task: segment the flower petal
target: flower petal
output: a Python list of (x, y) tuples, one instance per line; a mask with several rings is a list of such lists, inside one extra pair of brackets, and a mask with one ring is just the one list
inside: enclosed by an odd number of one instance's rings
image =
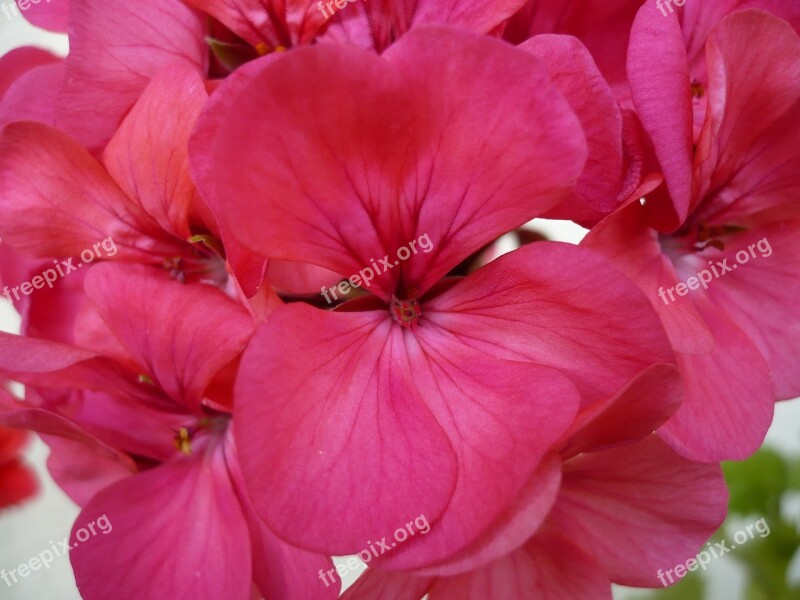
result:
[(557, 368), (574, 382), (582, 396), (582, 405), (587, 406), (613, 395), (644, 369), (655, 363), (673, 363), (674, 358), (657, 316), (639, 290), (600, 255), (572, 245), (548, 242), (536, 242), (499, 258), (454, 285), (450, 289), (428, 302), (423, 315), (467, 344), (489, 355), (514, 360), (524, 360)]
[[(436, 251), (419, 255), (374, 279), (370, 290), (387, 300), (401, 280), (422, 293), (477, 248), (553, 206), (580, 174), (586, 145), (576, 119), (556, 90), (547, 84), (544, 69), (532, 58), (497, 41), (439, 27), (425, 27), (412, 31), (381, 58), (342, 45), (303, 49), (264, 63), (248, 84), (215, 109), (225, 111), (225, 117), (201, 117), (199, 128), (215, 127), (215, 135), (202, 134), (212, 155), (204, 160), (214, 178), (201, 183), (200, 190), (218, 214), (223, 212), (236, 237), (263, 256), (316, 264), (338, 273), (352, 274), (428, 233)], [(486, 142), (477, 146), (469, 142), (479, 133)], [(330, 113), (331, 106), (348, 108)]]
[(197, 410), (203, 393), (217, 373), (240, 354), (254, 329), (254, 322), (246, 310), (215, 288), (200, 284), (182, 284), (168, 278), (167, 274), (139, 265), (100, 264), (91, 270), (85, 284), (88, 295), (96, 305), (104, 321), (134, 358), (171, 398)]
[(452, 446), (414, 386), (401, 331), (389, 320), (387, 312), (331, 313), (295, 304), (277, 310), (255, 334), (241, 362), (234, 407), (235, 431), (241, 467), (259, 515), (281, 537), (302, 547), (339, 556), (362, 550), (369, 540), (378, 540), (423, 513), (431, 523), (438, 518), (451, 499), (458, 469)]
[(623, 585), (658, 588), (661, 584), (656, 575), (659, 568), (669, 568), (693, 556), (710, 537), (726, 517), (728, 495), (719, 465), (706, 465), (684, 460), (654, 435), (641, 443), (609, 450), (581, 455), (565, 463), (562, 488), (551, 517), (554, 527), (565, 539), (580, 540), (583, 547), (592, 548), (592, 554), (614, 581)]
[(143, 208), (163, 229), (179, 239), (187, 240), (191, 235), (188, 219), (192, 201), (196, 191), (189, 173), (188, 156), (189, 138), (202, 108), (208, 97), (202, 80), (195, 69), (184, 63), (176, 63), (162, 70), (150, 83), (109, 143), (103, 155), (103, 162), (109, 173), (128, 197), (137, 201)]
[(204, 27), (198, 15), (177, 0), (139, 0), (135, 5), (123, 0), (70, 0), (70, 53), (67, 59), (67, 73), (56, 111), (58, 126), (95, 154), (103, 148), (117, 128), (122, 118), (145, 88), (149, 80), (163, 67), (175, 61), (183, 62), (205, 74), (208, 62), (208, 50), (204, 40)]
[[(251, 549), (247, 526), (226, 468), (223, 452), (211, 448), (206, 456), (195, 458), (185, 457), (123, 480), (96, 495), (81, 512), (73, 526), (70, 557), (81, 596), (87, 600), (132, 600), (144, 597), (162, 597), (199, 600), (249, 599), (251, 584)], [(89, 536), (88, 527), (104, 517), (108, 523), (106, 530)], [(108, 569), (109, 563), (125, 567)], [(78, 535), (81, 530), (87, 531), (84, 537)]]
[(176, 254), (174, 244), (143, 211), (124, 194), (100, 165), (85, 150), (59, 130), (37, 123), (15, 123), (6, 127), (0, 140), (0, 186), (4, 191), (0, 203), (0, 234), (6, 242), (23, 252), (41, 258), (76, 256), (110, 236), (119, 251), (120, 258), (136, 259), (148, 262), (162, 262), (160, 257)]

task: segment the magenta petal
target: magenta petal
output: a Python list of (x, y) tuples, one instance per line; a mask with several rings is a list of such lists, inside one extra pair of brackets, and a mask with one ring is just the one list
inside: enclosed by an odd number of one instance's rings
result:
[(581, 412), (565, 438), (569, 440), (568, 444), (561, 452), (565, 459), (586, 451), (594, 451), (645, 439), (667, 421), (681, 405), (684, 392), (679, 370), (673, 365), (658, 364), (648, 368), (616, 394), (604, 402), (593, 405)]
[(700, 355), (678, 354), (678, 364), (686, 384), (686, 395), (682, 406), (660, 431), (664, 439), (682, 455), (694, 460), (712, 462), (723, 460), (744, 460), (759, 448), (772, 421), (774, 409), (774, 392), (768, 365), (750, 338), (718, 308), (708, 305), (702, 308), (701, 314), (714, 335), (715, 345), (711, 353)]
[(731, 240), (731, 248), (765, 248), (764, 240), (768, 241), (769, 254), (756, 252), (757, 260), (742, 265), (734, 272), (726, 274), (726, 278), (708, 289), (713, 301), (749, 336), (769, 365), (778, 400), (791, 399), (800, 395), (800, 365), (796, 359), (800, 354), (800, 247), (797, 234), (800, 229), (800, 206), (795, 202), (759, 212), (748, 219), (749, 229)]
[(118, 256), (142, 260), (155, 260), (151, 253), (169, 257), (175, 249), (164, 237), (155, 223), (123, 193), (97, 161), (85, 150), (59, 130), (36, 123), (15, 123), (6, 127), (0, 140), (0, 186), (4, 190), (0, 202), (0, 234), (6, 242), (23, 252), (41, 258), (76, 256), (111, 236), (118, 249)]
[(86, 290), (105, 322), (134, 358), (171, 398), (197, 409), (204, 391), (217, 373), (240, 354), (256, 324), (246, 310), (215, 288), (200, 284), (182, 284), (169, 278), (167, 274), (144, 266), (110, 264), (96, 265), (86, 278)]
[(689, 70), (683, 34), (677, 16), (673, 13), (665, 17), (654, 2), (647, 2), (639, 10), (631, 32), (627, 63), (627, 68), (634, 104), (641, 122), (651, 138), (674, 206), (657, 205), (653, 210), (660, 229), (667, 231), (677, 228), (687, 216), (692, 195), (693, 119)]
[(61, 58), (44, 50), (29, 46), (13, 49), (0, 58), (0, 98), (2, 98), (12, 84), (24, 74), (38, 67), (63, 62)]
[[(446, 558), (477, 540), (486, 529), (503, 519), (505, 511), (512, 507), (551, 448), (572, 422), (580, 399), (572, 383), (555, 369), (530, 363), (496, 359), (463, 343), (449, 332), (427, 324), (420, 326), (415, 339), (405, 341), (417, 388), (451, 441), (460, 463), (456, 488), (447, 510), (427, 534), (408, 541), (379, 561), (396, 570), (423, 566)], [(557, 468), (550, 463), (540, 473), (541, 481), (534, 482), (544, 496), (542, 503), (532, 507), (532, 518), (543, 518), (548, 508), (546, 493)], [(497, 547), (483, 547), (484, 558), (496, 556), (505, 540), (496, 540)]]
[(450, 501), (458, 470), (452, 445), (415, 388), (401, 330), (392, 323), (386, 312), (328, 313), (305, 306), (290, 305), (275, 312), (255, 334), (241, 362), (234, 408), (240, 463), (257, 510), (274, 532), (299, 546), (341, 556), (364, 549), (368, 541), (391, 535), (399, 527), (423, 513), (432, 524)]
[(661, 587), (655, 572), (683, 562), (695, 554), (723, 521), (726, 513), (728, 493), (719, 466), (691, 462), (679, 456), (655, 436), (641, 443), (601, 452), (580, 455), (565, 464), (562, 490), (553, 513), (555, 529), (567, 539), (580, 541), (582, 547), (592, 548), (592, 554), (615, 582), (630, 586)]
[[(696, 175), (702, 188), (695, 198), (696, 205), (707, 195), (719, 194), (725, 200), (750, 196), (744, 202), (763, 201), (776, 202), (778, 189), (788, 202), (796, 199), (798, 187), (794, 181), (798, 166), (796, 136), (790, 135), (800, 120), (800, 39), (795, 31), (784, 21), (762, 11), (748, 10), (727, 17), (711, 32), (706, 49), (708, 68), (708, 106), (706, 120), (699, 142), (699, 153), (711, 157), (699, 164)], [(752, 51), (755, 45), (763, 49), (756, 54)], [(788, 122), (780, 120), (788, 116)]]
[(131, 198), (138, 201), (146, 212), (167, 232), (184, 241), (191, 236), (188, 220), (189, 210), (196, 191), (189, 173), (188, 154), (189, 139), (197, 118), (208, 97), (203, 81), (194, 69), (183, 63), (176, 63), (164, 69), (149, 84), (108, 145), (103, 155), (103, 163), (120, 188)]
[(381, 569), (370, 568), (341, 596), (342, 600), (419, 600), (426, 596), (434, 580), (433, 578), (419, 577), (407, 573), (379, 570)]
[[(522, 548), (498, 560), (486, 567), (454, 578), (437, 580), (430, 589), (430, 600), (532, 600), (611, 600), (610, 583), (607, 576), (593, 559), (573, 544), (554, 536), (546, 536), (532, 541)], [(564, 576), (565, 565), (569, 565), (569, 576)]]
[(539, 529), (556, 499), (560, 485), (562, 462), (556, 453), (544, 458), (516, 499), (515, 504), (511, 507), (476, 540), (466, 548), (455, 555), (436, 565), (416, 570), (416, 574), (427, 575), (450, 576), (487, 566), (485, 565), (512, 552), (527, 542), (530, 537)]
[(655, 363), (674, 363), (674, 357), (657, 316), (639, 289), (599, 255), (579, 247), (561, 243), (537, 242), (503, 256), (462, 280), (427, 304), (424, 316), (466, 343), (492, 356), (515, 360), (521, 359), (558, 368), (574, 382), (581, 394), (584, 407), (613, 395), (644, 369)]
[[(209, 178), (200, 184), (201, 193), (230, 226), (235, 237), (264, 256), (315, 264), (349, 276), (427, 233), (434, 247), (374, 279), (370, 290), (387, 300), (401, 278), (422, 293), (473, 251), (556, 204), (581, 172), (586, 145), (579, 124), (558, 92), (546, 83), (546, 72), (535, 59), (500, 42), (440, 27), (423, 27), (405, 36), (381, 58), (343, 45), (303, 49), (257, 65), (247, 86), (235, 80), (227, 100), (211, 106), (213, 113), (202, 116), (198, 128), (209, 156), (198, 158)], [(330, 114), (330, 106), (347, 106), (348, 110)], [(479, 135), (487, 141), (482, 145), (470, 143)]]
[(134, 103), (152, 77), (163, 67), (177, 60), (205, 74), (208, 58), (208, 49), (204, 41), (204, 26), (198, 15), (178, 0), (138, 0), (135, 5), (124, 0), (70, 0), (70, 53), (67, 59), (67, 74), (56, 111), (58, 126), (93, 152), (99, 152), (111, 137), (124, 115)]
[[(142, 598), (183, 598), (195, 600), (248, 599), (251, 586), (251, 548), (247, 526), (226, 468), (223, 453), (219, 446), (198, 459), (185, 457), (124, 480), (98, 494), (84, 508), (74, 524), (70, 542), (73, 547), (70, 556), (79, 590), (84, 600), (138, 600)], [(95, 535), (88, 534), (89, 525), (99, 520)], [(107, 524), (105, 532), (98, 528), (104, 517)], [(120, 567), (108, 569), (109, 563)]]
[(425, 23), (454, 25), (472, 30), (481, 33), (489, 33), (513, 15), (524, 5), (526, 0), (488, 0), (476, 3), (471, 0), (419, 0), (415, 3), (415, 9), (413, 15), (413, 25), (417, 26)]
[(712, 334), (692, 302), (670, 303), (665, 291), (675, 286), (679, 281), (675, 268), (668, 256), (664, 255), (659, 240), (658, 233), (648, 227), (648, 211), (636, 201), (609, 216), (589, 232), (580, 244), (606, 256), (646, 294), (659, 316), (675, 351), (690, 354), (702, 354), (710, 352), (714, 345)]
[[(291, 546), (276, 536), (258, 516), (245, 486), (238, 462), (238, 455), (232, 438), (229, 434), (226, 438), (226, 460), (231, 478), (248, 524), (253, 552), (253, 578), (260, 592), (266, 599), (297, 600), (330, 600), (338, 597), (341, 584), (330, 557), (313, 553)], [(320, 572), (327, 573), (325, 580), (321, 579)]]
[(584, 171), (574, 191), (574, 196), (567, 202), (568, 207), (560, 206), (562, 213), (569, 215), (565, 210), (579, 199), (576, 209), (588, 204), (591, 208), (604, 214), (611, 212), (616, 206), (622, 178), (623, 158), (622, 136), (623, 126), (622, 114), (609, 86), (601, 74), (588, 51), (580, 41), (570, 36), (548, 35), (538, 35), (518, 46), (540, 59), (548, 68), (551, 80), (564, 95), (581, 122), (587, 139), (589, 154)]
[(58, 63), (40, 66), (27, 72), (14, 82), (3, 97), (0, 106), (0, 130), (8, 123), (16, 121), (33, 121), (51, 125), (55, 123), (55, 107), (58, 93), (64, 76), (65, 68), (63, 63)]
[(30, 2), (23, 13), (26, 19), (35, 26), (44, 29), (55, 32), (66, 33), (68, 28), (68, 19), (70, 8), (71, 0), (40, 0), (36, 3)]

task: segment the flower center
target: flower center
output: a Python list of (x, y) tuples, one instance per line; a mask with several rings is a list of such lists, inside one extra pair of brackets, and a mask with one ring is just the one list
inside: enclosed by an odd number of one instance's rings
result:
[(394, 319), (404, 328), (410, 329), (413, 333), (415, 331), (421, 314), (421, 308), (419, 302), (413, 296), (409, 299), (400, 299), (395, 296), (392, 296), (390, 311)]

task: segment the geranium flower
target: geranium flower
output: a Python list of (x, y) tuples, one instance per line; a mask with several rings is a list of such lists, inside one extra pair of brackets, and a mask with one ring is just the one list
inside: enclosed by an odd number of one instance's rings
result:
[[(461, 281), (442, 279), (450, 270), (482, 246), (558, 204), (582, 173), (586, 144), (577, 120), (536, 59), (499, 41), (444, 27), (413, 28), (380, 57), (345, 45), (302, 49), (251, 63), (222, 85), (199, 122), (191, 156), (200, 192), (241, 243), (262, 256), (313, 264), (353, 276), (369, 265), (374, 275), (362, 295), (331, 312), (296, 303), (278, 309), (256, 333), (243, 359), (236, 390), (235, 420), (240, 459), (257, 510), (278, 535), (303, 547), (334, 554), (353, 553), (422, 513), (435, 525), (431, 532), (396, 549), (389, 559), (398, 568), (431, 563), (469, 544), (511, 504), (554, 444), (569, 427), (579, 406), (605, 399), (653, 363), (672, 361), (663, 332), (646, 300), (599, 257), (572, 246), (542, 242), (503, 257)], [(397, 250), (425, 236), (431, 249), (405, 258)]]
[[(744, 459), (760, 445), (772, 419), (774, 399), (790, 399), (800, 394), (800, 373), (795, 360), (800, 332), (798, 328), (800, 255), (794, 233), (800, 221), (797, 201), (800, 160), (795, 137), (800, 121), (800, 39), (787, 23), (763, 11), (747, 10), (728, 16), (710, 32), (706, 48), (708, 81), (704, 86), (703, 126), (693, 150), (691, 143), (692, 120), (689, 94), (682, 100), (683, 140), (671, 130), (653, 129), (654, 145), (663, 150), (672, 144), (673, 154), (662, 159), (669, 192), (650, 195), (644, 207), (635, 204), (613, 215), (588, 235), (586, 245), (611, 257), (647, 293), (668, 331), (687, 385), (687, 401), (662, 431), (664, 438), (685, 456), (699, 460)], [(684, 60), (675, 55), (675, 65), (662, 73), (665, 80), (680, 81), (687, 91), (689, 76)], [(669, 37), (650, 47), (654, 57), (665, 52), (661, 44), (682, 51), (682, 40)], [(674, 103), (664, 96), (663, 117), (671, 123)], [(659, 230), (679, 219), (680, 229), (660, 235)], [(645, 60), (640, 47), (631, 64)], [(634, 88), (634, 99), (643, 92)]]
[(176, 283), (166, 274), (147, 266), (106, 264), (94, 266), (86, 277), (86, 295), (91, 300), (75, 325), (80, 347), (4, 334), (0, 337), (0, 371), (27, 384), (28, 403), (0, 413), (0, 422), (42, 431), (59, 460), (50, 466), (56, 480), (83, 507), (72, 534), (100, 514), (106, 515), (114, 530), (75, 547), (70, 554), (81, 597), (90, 599), (189, 596), (201, 599), (250, 599), (252, 585), (265, 598), (336, 598), (336, 591), (320, 585), (317, 571), (330, 568), (331, 560), (289, 546), (273, 535), (255, 515), (241, 480), (230, 422), (232, 379), (239, 355), (256, 323), (244, 308), (210, 285)]
[[(29, 256), (44, 259), (76, 257), (102, 240), (112, 238), (115, 249), (113, 259), (161, 266), (178, 279), (211, 281), (224, 287), (228, 281), (222, 250), (216, 240), (216, 225), (208, 210), (198, 197), (188, 168), (188, 140), (196, 119), (208, 97), (202, 80), (191, 67), (175, 64), (165, 69), (152, 81), (111, 140), (99, 162), (75, 141), (59, 130), (42, 124), (24, 122), (7, 125), (0, 138), (0, 180), (4, 193), (0, 201), (0, 232), (4, 243)], [(65, 275), (82, 268), (82, 262), (76, 261)]]
[[(632, 28), (628, 62), (628, 75), (636, 111), (650, 137), (672, 201), (650, 202), (655, 225), (662, 231), (674, 231), (686, 220), (691, 203), (699, 201), (693, 186), (694, 145), (698, 143), (706, 118), (706, 108), (710, 92), (709, 67), (711, 58), (707, 54), (707, 39), (712, 29), (727, 15), (754, 8), (772, 12), (800, 31), (800, 5), (790, 0), (722, 0), (715, 2), (687, 2), (685, 6), (673, 11), (661, 11), (654, 2), (645, 3), (640, 9)], [(730, 67), (740, 77), (744, 75), (741, 65)], [(744, 96), (732, 100), (743, 103), (748, 98)], [(757, 85), (757, 80), (753, 77), (749, 79), (751, 86)], [(706, 150), (700, 147), (701, 157)]]

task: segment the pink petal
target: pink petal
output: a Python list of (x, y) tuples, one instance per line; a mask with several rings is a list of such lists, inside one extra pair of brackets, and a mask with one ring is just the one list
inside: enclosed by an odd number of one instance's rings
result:
[(138, 200), (146, 212), (166, 231), (180, 239), (187, 240), (191, 235), (188, 219), (191, 204), (196, 191), (189, 173), (188, 146), (190, 135), (202, 108), (208, 97), (202, 80), (195, 69), (184, 63), (176, 63), (162, 70), (150, 83), (108, 145), (103, 155), (103, 162), (112, 177), (128, 197)]
[(219, 235), (225, 249), (226, 259), (244, 296), (248, 298), (254, 297), (262, 286), (267, 266), (266, 257), (257, 254), (243, 245), (235, 236), (229, 225), (229, 218), (226, 198), (220, 198), (211, 192), (218, 173), (208, 150), (212, 146), (217, 130), (221, 127), (226, 114), (225, 103), (229, 97), (244, 92), (253, 74), (259, 71), (261, 65), (279, 58), (279, 54), (273, 53), (257, 61), (247, 63), (235, 71), (223, 81), (226, 87), (223, 92), (212, 94), (208, 100), (190, 142), (190, 168), (192, 177), (201, 192), (204, 204), (210, 208), (219, 230)]
[(724, 460), (744, 460), (759, 448), (772, 421), (774, 408), (774, 393), (768, 365), (751, 340), (740, 327), (715, 306), (707, 303), (700, 312), (715, 338), (715, 347), (711, 353), (703, 355), (678, 354), (678, 363), (686, 385), (686, 395), (683, 405), (661, 430), (664, 439), (681, 454), (694, 460), (713, 462)]
[(635, 202), (611, 215), (590, 231), (581, 244), (610, 258), (616, 267), (637, 284), (646, 294), (659, 316), (670, 339), (671, 344), (675, 351), (690, 354), (704, 354), (710, 352), (714, 346), (712, 334), (692, 302), (671, 303), (666, 291), (674, 287), (680, 280), (670, 259), (663, 253), (657, 232), (650, 228), (648, 210)]
[(24, 74), (40, 66), (50, 65), (62, 62), (61, 58), (44, 50), (35, 47), (27, 46), (14, 49), (0, 57), (0, 100), (5, 95), (7, 91), (12, 85), (16, 81)]
[(203, 38), (205, 29), (199, 16), (177, 0), (140, 0), (135, 5), (123, 0), (70, 0), (70, 53), (67, 59), (67, 74), (56, 112), (59, 127), (93, 152), (99, 152), (111, 137), (123, 117), (145, 88), (149, 80), (163, 67), (177, 60), (205, 74), (208, 61), (208, 49)]
[(84, 349), (40, 339), (19, 336), (0, 332), (0, 374), (7, 378), (33, 386), (42, 386), (48, 388), (73, 388), (110, 391), (138, 397), (141, 393), (128, 378), (129, 374), (112, 362)]
[[(798, 152), (790, 140), (797, 141), (785, 131), (800, 122), (800, 111), (797, 106), (800, 101), (800, 38), (786, 22), (762, 11), (748, 10), (727, 17), (714, 29), (708, 39), (707, 56), (709, 71), (707, 118), (699, 144), (705, 154), (710, 154), (710, 159), (698, 165), (698, 176), (703, 192), (696, 197), (696, 204), (723, 186), (733, 188), (722, 196), (743, 195), (740, 187), (769, 187), (769, 199), (774, 202), (776, 184), (788, 185), (784, 193), (787, 200), (796, 198), (797, 184), (793, 183), (798, 165)], [(756, 57), (752, 51), (754, 43), (765, 49)], [(775, 124), (789, 114), (794, 115), (776, 129)], [(735, 176), (740, 169), (744, 169), (749, 177)], [(788, 162), (781, 171), (774, 168), (784, 162)]]
[(0, 203), (0, 233), (5, 241), (21, 251), (42, 258), (76, 256), (107, 238), (112, 237), (121, 257), (160, 262), (159, 256), (170, 256), (176, 253), (175, 246), (140, 208), (126, 197), (104, 170), (86, 151), (60, 131), (43, 125), (31, 123), (17, 123), (7, 126), (0, 140), (0, 186), (4, 191)]
[[(201, 159), (213, 176), (199, 187), (217, 214), (224, 214), (235, 236), (262, 255), (318, 265), (349, 276), (427, 233), (437, 251), (421, 254), (373, 280), (371, 291), (387, 299), (401, 278), (422, 293), (459, 262), (487, 242), (552, 207), (581, 172), (585, 146), (577, 122), (557, 92), (545, 83), (546, 74), (535, 60), (498, 42), (443, 28), (424, 27), (410, 32), (382, 58), (344, 46), (304, 49), (264, 63), (246, 87), (213, 108), (226, 116), (201, 117), (199, 128), (214, 127), (217, 135), (202, 134), (211, 155)], [(348, 111), (329, 115), (330, 106), (348, 106)], [(469, 143), (477, 134), (487, 141), (479, 146)], [(352, 89), (365, 90), (354, 96)]]
[(59, 90), (64, 76), (65, 68), (63, 62), (47, 64), (31, 69), (20, 76), (7, 90), (0, 103), (0, 128), (13, 121), (33, 121), (51, 125), (55, 123), (55, 107)]
[(694, 463), (680, 457), (654, 436), (638, 444), (579, 456), (565, 463), (562, 490), (552, 515), (555, 528), (565, 539), (580, 540), (581, 546), (592, 549), (592, 554), (615, 582), (630, 586), (661, 587), (656, 575), (657, 570), (670, 568), (694, 555), (724, 520), (727, 506), (727, 491), (719, 466)]
[(28, 3), (28, 6), (22, 13), (29, 22), (37, 27), (51, 31), (61, 33), (66, 33), (68, 28), (68, 19), (71, 0), (41, 0), (36, 3)]
[(574, 545), (554, 536), (547, 536), (540, 540), (536, 538), (524, 547), (484, 568), (454, 578), (437, 580), (430, 589), (430, 600), (528, 600), (533, 598), (544, 600), (610, 600), (610, 582), (594, 560)]
[(526, 0), (488, 0), (484, 2), (476, 3), (469, 0), (420, 0), (415, 3), (415, 10), (413, 14), (413, 25), (417, 26), (426, 23), (453, 25), (472, 30), (479, 33), (489, 33), (517, 12), (523, 5)]
[(306, 44), (311, 42), (318, 31), (326, 23), (326, 18), (318, 8), (316, 0), (289, 0), (282, 2), (273, 0), (185, 0), (187, 5), (211, 15), (253, 46), (266, 45), (268, 51), (280, 46), (289, 47), (298, 44)]
[(504, 36), (513, 43), (520, 43), (534, 35), (553, 33), (576, 36), (588, 48), (604, 76), (615, 90), (618, 97), (623, 98), (629, 95), (625, 70), (625, 59), (630, 31), (637, 11), (642, 4), (641, 0), (584, 0), (578, 4), (570, 0), (528, 0), (524, 8), (506, 25)]
[[(709, 294), (717, 305), (749, 336), (768, 363), (778, 399), (790, 399), (800, 395), (800, 367), (796, 359), (800, 352), (800, 291), (800, 250), (796, 233), (800, 228), (800, 214), (796, 202), (760, 212), (748, 219), (749, 230), (731, 239), (729, 248), (741, 248), (740, 252), (755, 253), (758, 258), (740, 266), (735, 272), (726, 273), (724, 279), (709, 287)], [(759, 250), (769, 247), (769, 254)]]
[(136, 468), (132, 460), (125, 454), (102, 442), (85, 429), (61, 416), (46, 410), (28, 408), (11, 410), (0, 409), (0, 424), (32, 430), (44, 436), (46, 442), (51, 448), (51, 453), (48, 459), (48, 470), (59, 485), (77, 504), (83, 505), (99, 490), (134, 472)]
[(578, 210), (586, 205), (602, 213), (610, 213), (616, 206), (622, 177), (623, 159), (622, 136), (623, 121), (621, 112), (608, 84), (601, 74), (588, 51), (579, 40), (570, 36), (541, 35), (532, 38), (518, 47), (537, 57), (547, 66), (551, 80), (565, 96), (571, 107), (580, 120), (587, 139), (589, 154), (585, 168), (570, 200), (558, 208), (560, 214), (569, 215), (571, 210)]
[(47, 460), (47, 471), (62, 491), (78, 506), (84, 506), (100, 491), (129, 476), (136, 471), (132, 460), (129, 468), (113, 459), (98, 456), (92, 449), (81, 443), (52, 436), (42, 436), (50, 451)]
[(420, 600), (426, 596), (434, 579), (416, 576), (408, 573), (387, 571), (370, 568), (341, 596), (342, 600)]
[(427, 575), (450, 576), (484, 567), (495, 560), (509, 554), (527, 542), (541, 526), (556, 498), (561, 481), (561, 461), (556, 453), (543, 458), (536, 472), (532, 475), (512, 506), (476, 540), (466, 548), (455, 555), (436, 565), (415, 570), (417, 574)]
[(97, 306), (101, 316), (132, 356), (160, 386), (169, 397), (196, 409), (206, 388), (217, 373), (240, 354), (253, 330), (254, 322), (244, 309), (215, 288), (199, 284), (182, 284), (168, 278), (167, 274), (139, 265), (100, 264), (87, 276), (86, 285), (87, 294)]
[[(514, 504), (527, 485), (535, 485), (543, 494), (550, 487), (557, 467), (542, 468), (538, 475), (546, 481), (530, 482), (541, 461), (571, 423), (580, 400), (574, 386), (556, 370), (526, 362), (499, 360), (474, 349), (453, 336), (451, 332), (426, 324), (418, 329), (416, 337), (405, 341), (415, 385), (453, 445), (459, 461), (457, 485), (447, 510), (427, 534), (408, 540), (379, 562), (396, 570), (424, 566), (443, 559), (479, 540), (486, 528), (496, 524)], [(526, 518), (543, 520), (549, 507), (545, 493), (543, 501), (532, 507)], [(496, 556), (509, 540), (498, 540), (483, 549), (484, 559)]]
[[(122, 600), (156, 597), (201, 600), (218, 600), (222, 598), (249, 598), (251, 583), (251, 551), (247, 525), (227, 471), (222, 450), (210, 448), (204, 457), (179, 459), (121, 481), (95, 496), (84, 508), (73, 526), (70, 557), (81, 596), (87, 600), (106, 600), (113, 597)], [(96, 535), (88, 534), (89, 525), (104, 517), (108, 522), (105, 532), (95, 527)], [(78, 536), (82, 528), (88, 533)]]
[[(384, 312), (330, 313), (295, 304), (277, 311), (256, 333), (243, 357), (237, 384), (234, 414), (240, 463), (258, 513), (280, 537), (306, 548), (337, 555), (357, 552), (423, 513), (432, 524), (449, 503), (456, 480), (457, 462), (450, 442), (414, 387), (402, 334)], [(308, 528), (310, 518), (316, 526)]]
[(426, 310), (423, 315), (467, 344), (492, 356), (515, 360), (525, 360), (558, 368), (573, 381), (581, 393), (583, 407), (604, 400), (652, 364), (675, 362), (657, 316), (639, 290), (602, 257), (579, 247), (561, 243), (537, 242), (505, 255), (480, 269), (425, 305)]
[[(230, 475), (249, 527), (253, 553), (253, 575), (257, 586), (264, 598), (272, 598), (284, 600), (301, 600), (334, 599), (339, 596), (340, 582), (330, 557), (305, 551), (288, 544), (276, 536), (258, 516), (245, 486), (238, 462), (238, 455), (232, 438), (229, 434), (226, 438), (226, 459)], [(320, 573), (327, 574), (324, 581)]]
[(566, 458), (588, 451), (594, 451), (644, 439), (666, 422), (679, 407), (683, 399), (683, 388), (679, 370), (673, 365), (657, 364), (647, 369), (607, 401), (590, 406), (579, 414), (571, 429), (564, 437), (570, 441), (560, 453)]
[(639, 10), (631, 32), (627, 68), (633, 100), (638, 116), (651, 139), (674, 205), (650, 203), (649, 208), (657, 222), (658, 228), (667, 231), (675, 229), (683, 222), (688, 214), (692, 194), (693, 120), (689, 70), (681, 27), (675, 14), (664, 16), (654, 2), (646, 2)]

